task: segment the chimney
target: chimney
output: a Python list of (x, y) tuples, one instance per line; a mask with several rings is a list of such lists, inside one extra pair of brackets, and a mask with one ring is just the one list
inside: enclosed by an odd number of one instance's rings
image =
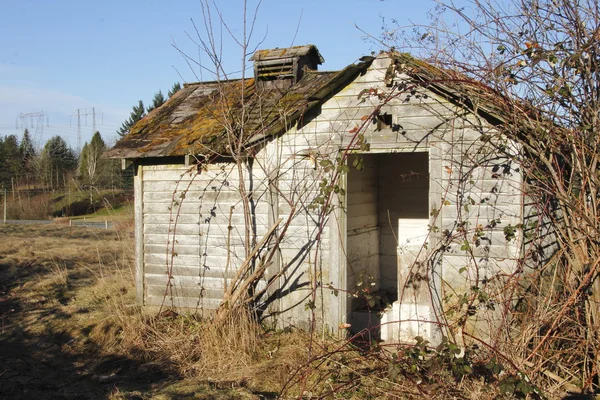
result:
[(280, 49), (260, 50), (256, 51), (250, 60), (254, 62), (254, 71), (257, 87), (268, 89), (272, 88), (285, 89), (291, 86), (300, 80), (304, 74), (305, 68), (316, 71), (319, 64), (323, 64), (324, 60), (315, 45), (305, 45)]

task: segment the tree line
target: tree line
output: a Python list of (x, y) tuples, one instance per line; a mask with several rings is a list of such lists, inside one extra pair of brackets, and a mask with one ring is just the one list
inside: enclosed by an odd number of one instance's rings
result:
[(0, 186), (11, 190), (20, 189), (40, 189), (55, 190), (64, 188), (73, 183), (82, 189), (103, 188), (121, 188), (127, 185), (127, 180), (120, 168), (118, 160), (114, 160), (102, 158), (102, 154), (107, 150), (107, 146), (99, 131), (94, 132), (90, 142), (86, 142), (79, 155), (59, 136), (51, 137), (39, 151), (34, 146), (29, 132), (26, 128), (20, 140), (16, 135), (0, 136)]
[[(35, 150), (29, 131), (25, 129), (21, 138), (16, 135), (11, 135), (0, 137), (0, 186), (11, 190), (20, 189), (42, 189), (55, 190), (67, 187), (69, 183), (75, 183), (79, 188), (91, 190), (101, 188), (124, 188), (131, 184), (130, 174), (121, 170), (118, 160), (103, 159), (102, 155), (108, 148), (99, 131), (95, 132), (90, 141), (85, 143), (79, 155), (59, 136), (55, 136), (48, 140), (41, 149)], [(128, 119), (124, 121), (117, 132), (120, 137), (124, 137), (133, 125), (153, 110), (159, 107), (169, 98), (182, 88), (181, 84), (177, 81), (168, 92), (166, 98), (160, 90), (155, 94), (149, 107), (145, 107), (141, 99), (133, 108)]]

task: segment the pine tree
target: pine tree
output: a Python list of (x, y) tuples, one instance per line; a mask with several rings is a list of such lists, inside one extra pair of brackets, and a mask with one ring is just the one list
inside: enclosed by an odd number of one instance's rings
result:
[(36, 156), (36, 153), (32, 143), (28, 129), (25, 129), (19, 148), (20, 157), (21, 175), (21, 182), (26, 182), (28, 187), (30, 182), (32, 181), (32, 175), (34, 171), (34, 164)]
[(18, 176), (20, 169), (20, 159), (18, 139), (15, 135), (10, 135), (0, 139), (0, 184), (6, 186), (11, 185)]
[(30, 165), (36, 154), (28, 129), (25, 129), (19, 148), (19, 152), (21, 157), (21, 165), (24, 170), (29, 170)]
[(132, 126), (144, 117), (146, 113), (144, 105), (142, 100), (139, 100), (138, 105), (134, 106), (130, 114), (129, 120), (124, 121), (122, 125), (117, 131), (117, 132), (121, 138), (128, 134)]
[(59, 187), (64, 186), (67, 176), (77, 168), (77, 159), (73, 151), (60, 136), (55, 136), (48, 140), (41, 154), (40, 171), (40, 175), (44, 177), (47, 184), (53, 187)]
[(153, 110), (161, 106), (165, 101), (164, 95), (163, 95), (161, 90), (159, 90), (154, 96), (152, 104), (147, 108), (147, 112), (149, 113)]
[[(130, 116), (117, 131), (118, 135), (122, 137), (126, 136), (129, 132), (133, 125), (143, 118), (148, 113), (164, 104), (166, 100), (161, 90), (160, 90), (154, 95), (152, 103), (146, 110), (141, 99), (136, 106), (133, 106)], [(180, 82), (175, 82), (168, 93), (168, 98), (172, 97), (176, 93), (182, 88)]]
[(175, 82), (172, 87), (170, 91), (169, 89), (168, 96), (168, 98), (172, 97), (172, 96), (180, 90), (181, 90), (181, 85), (179, 82)]

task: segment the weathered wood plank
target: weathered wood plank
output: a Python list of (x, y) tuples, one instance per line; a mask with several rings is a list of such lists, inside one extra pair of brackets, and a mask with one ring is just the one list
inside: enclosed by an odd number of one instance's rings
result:
[(148, 286), (148, 292), (149, 296), (158, 298), (163, 297), (166, 305), (170, 305), (171, 301), (177, 301), (184, 298), (192, 299), (196, 299), (196, 303), (200, 300), (221, 300), (223, 297), (223, 289), (203, 288), (202, 286), (198, 287), (183, 287), (173, 286), (171, 290), (166, 290), (166, 286), (152, 284)]
[[(430, 102), (421, 104), (411, 103), (406, 103), (384, 108), (381, 113), (389, 113), (399, 119), (424, 118), (435, 118), (443, 116), (447, 117), (452, 116), (456, 117), (455, 112), (461, 110), (451, 103), (445, 102)], [(353, 121), (360, 124), (363, 117), (369, 116), (374, 112), (372, 107), (357, 106), (359, 107), (347, 107), (342, 109), (336, 108), (324, 108), (318, 116), (313, 121), (317, 122), (340, 121)], [(307, 124), (302, 132), (307, 133), (311, 131), (311, 124)]]
[(161, 294), (155, 295), (147, 296), (147, 305), (152, 306), (158, 306), (162, 305), (169, 306), (173, 305), (175, 307), (179, 309), (199, 309), (216, 310), (222, 301), (221, 299), (201, 298), (192, 297), (192, 298), (181, 297), (175, 298), (173, 302), (166, 300)]
[[(339, 91), (332, 99), (325, 103), (326, 104), (336, 99), (347, 97), (356, 98), (362, 94), (362, 98), (364, 99), (381, 102), (377, 96), (378, 95), (386, 96), (388, 94), (392, 94), (397, 96), (389, 101), (390, 104), (401, 104), (409, 102), (419, 103), (420, 102), (433, 102), (446, 101), (429, 90), (419, 87), (414, 87), (414, 94), (409, 91), (401, 92), (394, 88), (382, 86), (380, 82), (376, 86), (371, 82), (366, 81), (360, 82), (353, 82), (353, 83)], [(377, 95), (370, 95), (364, 91), (369, 91), (372, 89), (377, 89)]]
[(354, 216), (353, 218), (349, 218), (347, 222), (348, 226), (347, 227), (348, 230), (351, 230), (359, 228), (363, 228), (374, 227), (378, 226), (378, 220), (377, 215), (371, 214), (370, 215), (360, 216)]
[[(203, 287), (206, 289), (216, 289), (223, 290), (226, 281), (227, 285), (231, 284), (232, 280), (226, 280), (222, 278), (216, 278), (196, 276), (174, 276), (170, 281), (173, 287), (182, 288), (194, 288)], [(150, 274), (146, 273), (145, 275), (146, 283), (150, 286), (161, 286), (165, 289), (169, 279), (166, 274)]]
[[(191, 276), (213, 278), (219, 278), (221, 279), (226, 278), (231, 279), (235, 278), (236, 272), (235, 268), (232, 268), (227, 271), (223, 269), (218, 269), (199, 267), (183, 266), (175, 265), (169, 268), (170, 273), (175, 276)], [(153, 275), (167, 274), (167, 266), (158, 264), (146, 264), (146, 270), (148, 274)]]
[[(201, 215), (206, 218), (213, 216), (219, 217), (224, 215), (228, 216), (231, 208), (234, 207), (233, 214), (237, 216), (242, 215), (242, 205), (238, 203), (216, 202), (215, 204), (197, 201), (184, 201), (178, 204), (164, 203), (153, 203), (149, 202), (144, 205), (144, 213), (151, 215), (174, 215), (178, 214), (185, 215)], [(261, 214), (257, 214), (260, 219)]]
[[(311, 240), (305, 237), (300, 237), (296, 236), (286, 235), (284, 239), (281, 242), (279, 247), (282, 249), (294, 249), (298, 250), (301, 249), (311, 242)], [(323, 240), (320, 245), (320, 249), (324, 252), (330, 250), (329, 241)], [(326, 256), (323, 254), (324, 258)]]
[[(230, 219), (228, 214), (220, 214), (212, 215), (209, 213), (180, 213), (174, 212), (170, 215), (168, 211), (160, 214), (144, 214), (144, 223), (155, 224), (164, 224), (173, 223), (177, 220), (187, 224), (199, 224), (215, 226), (220, 226), (224, 229), (227, 229), (229, 225), (243, 227), (246, 219), (240, 214), (234, 213)], [(266, 227), (268, 218), (266, 214), (258, 214), (256, 217), (256, 224)]]
[(167, 234), (175, 232), (180, 235), (199, 235), (204, 233), (205, 229), (200, 226), (202, 225), (191, 223), (179, 223), (176, 225), (166, 223), (160, 224), (155, 224), (146, 223), (144, 226), (144, 234), (162, 234), (166, 236)]
[(521, 218), (521, 209), (517, 206), (506, 206), (502, 205), (494, 206), (483, 204), (482, 205), (469, 207), (467, 212), (463, 207), (458, 207), (450, 205), (448, 206), (444, 206), (444, 218), (456, 219), (459, 215), (463, 220), (467, 219), (471, 220), (477, 218), (485, 220), (491, 220), (499, 218), (501, 219), (505, 218)]
[[(512, 194), (516, 194), (520, 193), (521, 182), (517, 181), (511, 182), (512, 181), (493, 179), (487, 180), (469, 181), (461, 182), (455, 179), (448, 179), (444, 176), (441, 181), (436, 183), (441, 187), (443, 193), (455, 193), (457, 189), (465, 193), (479, 193), (484, 196), (491, 195), (498, 193)], [(448, 194), (446, 197), (450, 197)]]
[[(376, 201), (372, 201), (374, 202), (357, 204), (352, 205), (351, 209), (351, 213), (348, 217), (349, 220), (359, 217), (370, 216), (377, 216), (377, 205)], [(377, 199), (372, 199), (375, 200)]]
[(198, 244), (198, 240), (195, 241), (191, 240), (185, 240), (183, 237), (175, 239), (180, 243), (172, 244), (162, 244), (160, 240), (156, 239), (147, 242), (145, 252), (147, 255), (154, 254), (160, 255), (169, 254), (173, 251), (179, 256), (198, 255), (200, 256), (204, 254), (212, 256), (221, 256), (226, 257), (232, 249), (240, 248), (232, 245), (230, 250), (225, 246), (216, 246), (218, 245), (207, 246), (203, 243)]
[(358, 192), (354, 191), (348, 196), (347, 205), (352, 206), (364, 204), (371, 204), (376, 202), (376, 198), (373, 193), (365, 192)]
[[(498, 259), (517, 259), (521, 248), (515, 244), (509, 244), (507, 245), (485, 245), (477, 247), (472, 247), (470, 251), (475, 259), (497, 258)], [(458, 243), (456, 244), (452, 244), (448, 246), (448, 254), (456, 254), (467, 253), (465, 250), (461, 250), (462, 243)]]
[[(474, 259), (470, 256), (465, 254), (448, 254), (444, 256), (444, 269), (449, 272), (451, 271), (455, 274), (462, 275), (473, 280), (478, 272), (480, 279), (486, 278), (488, 279), (496, 274), (511, 274), (514, 272), (516, 265), (516, 260), (508, 257), (492, 258), (478, 258)], [(464, 267), (468, 267), (466, 272), (460, 273), (459, 271)]]
[(144, 168), (141, 166), (136, 166), (137, 170), (137, 173), (134, 177), (134, 218), (135, 224), (134, 228), (135, 238), (135, 274), (136, 300), (139, 305), (144, 305), (145, 301), (144, 278), (143, 280), (144, 270), (144, 244), (143, 221), (143, 178)]
[[(196, 267), (201, 266), (206, 266), (213, 268), (225, 269), (227, 264), (228, 258), (224, 256), (213, 256), (209, 255), (205, 257), (200, 255), (183, 255), (181, 256), (173, 257), (173, 263), (178, 266)], [(166, 265), (171, 263), (171, 257), (169, 257), (165, 254), (144, 254), (144, 263), (149, 264)], [(230, 263), (231, 265), (235, 266), (239, 264), (244, 255), (243, 249), (235, 249), (239, 251), (231, 256)]]
[(144, 203), (173, 203), (174, 201), (179, 202), (197, 202), (200, 204), (209, 204), (218, 200), (220, 204), (229, 205), (227, 206), (238, 204), (240, 200), (240, 193), (236, 190), (231, 190), (228, 188), (221, 190), (213, 190), (209, 188), (208, 190), (202, 191), (195, 190), (186, 192), (182, 190), (177, 191), (171, 190), (156, 191), (157, 185), (145, 183)]

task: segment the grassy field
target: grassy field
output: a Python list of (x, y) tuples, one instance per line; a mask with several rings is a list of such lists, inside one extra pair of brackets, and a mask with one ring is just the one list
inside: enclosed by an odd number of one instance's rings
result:
[[(303, 359), (306, 348), (295, 335), (268, 339), (260, 327), (243, 317), (217, 332), (208, 324), (189, 316), (178, 316), (173, 313), (158, 315), (144, 315), (135, 303), (134, 274), (132, 267), (132, 252), (133, 242), (131, 233), (111, 230), (94, 230), (57, 225), (39, 226), (0, 225), (0, 330), (0, 398), (23, 399), (77, 399), (86, 398), (141, 399), (151, 398), (164, 399), (192, 398), (197, 399), (248, 399), (275, 398), (280, 381), (286, 381), (295, 364)], [(279, 354), (284, 355), (277, 361), (272, 355), (284, 341), (286, 345)]]
[(194, 392), (194, 398), (258, 398), (244, 390), (236, 388), (219, 389), (209, 383), (187, 382), (178, 370), (168, 363), (159, 364), (160, 357), (144, 353), (141, 347), (136, 351), (134, 330), (144, 327), (144, 318), (135, 304), (131, 258), (131, 233), (58, 226), (33, 226), (0, 225), (0, 320), (0, 398), (22, 399), (141, 398), (184, 398)]
[(502, 398), (492, 380), (482, 375), (452, 374), (454, 356), (441, 352), (437, 364), (431, 364), (433, 353), (426, 354), (423, 348), (405, 347), (371, 349), (293, 329), (280, 332), (265, 329), (242, 314), (220, 325), (168, 310), (157, 315), (144, 312), (135, 303), (133, 259), (133, 240), (131, 231), (95, 230), (57, 225), (34, 226), (0, 225), (0, 393), (0, 398), (21, 399), (273, 399), (277, 398), (388, 399)]
[(43, 220), (57, 218), (69, 218), (73, 219), (84, 218), (99, 221), (120, 221), (133, 218), (133, 195), (132, 191), (116, 190), (101, 190), (93, 192), (90, 199), (90, 193), (76, 188), (71, 188), (58, 191), (51, 191), (39, 190), (30, 192), (25, 191), (7, 195), (7, 220)]

